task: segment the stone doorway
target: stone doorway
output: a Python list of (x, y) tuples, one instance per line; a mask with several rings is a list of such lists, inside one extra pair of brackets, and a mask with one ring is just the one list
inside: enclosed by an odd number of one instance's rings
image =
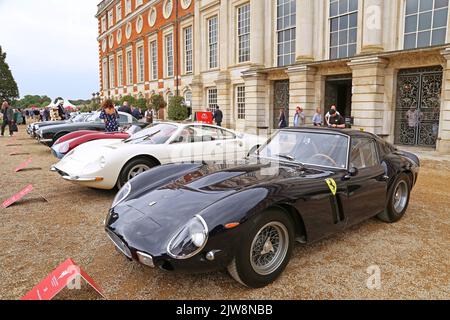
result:
[(287, 123), (288, 127), (290, 118), (289, 113), (289, 100), (290, 96), (289, 92), (290, 84), (289, 80), (282, 80), (280, 81), (274, 81), (273, 85), (274, 87), (274, 91), (273, 114), (273, 128), (278, 130), (278, 125), (280, 113), (280, 109), (284, 109)]
[(325, 104), (323, 108), (325, 114), (330, 110), (331, 105), (336, 105), (338, 111), (342, 117), (350, 117), (352, 112), (351, 108), (352, 104), (352, 74), (346, 74), (344, 75), (330, 76), (326, 78), (325, 85)]

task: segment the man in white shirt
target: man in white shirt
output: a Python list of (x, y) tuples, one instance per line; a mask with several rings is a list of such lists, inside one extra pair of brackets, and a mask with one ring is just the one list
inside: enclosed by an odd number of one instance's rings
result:
[[(329, 111), (325, 116), (325, 119), (327, 126), (330, 126), (330, 122), (329, 122), (331, 115)], [(340, 116), (340, 114), (337, 110), (336, 105), (332, 105), (330, 109), (336, 111), (336, 115), (339, 116)]]

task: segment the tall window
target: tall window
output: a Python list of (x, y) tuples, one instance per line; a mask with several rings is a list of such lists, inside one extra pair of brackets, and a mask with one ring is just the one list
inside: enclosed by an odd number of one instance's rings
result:
[(174, 74), (174, 65), (173, 46), (173, 34), (169, 34), (165, 36), (166, 56), (166, 76), (171, 78)]
[(358, 6), (358, 0), (330, 0), (330, 59), (334, 59), (350, 57), (354, 56), (356, 54), (357, 34)]
[(208, 20), (208, 35), (209, 57), (209, 67), (210, 69), (219, 67), (218, 66), (218, 27), (217, 22), (218, 24), (218, 20), (217, 16), (213, 17)]
[(151, 80), (158, 80), (158, 62), (157, 41), (155, 40), (150, 43), (150, 48), (151, 68)]
[(115, 86), (115, 67), (114, 58), (112, 55), (109, 60), (109, 74), (110, 88), (114, 88)]
[(236, 87), (236, 99), (237, 111), (237, 115), (239, 120), (245, 120), (245, 86), (244, 86), (241, 85)]
[(137, 82), (139, 83), (143, 83), (145, 80), (144, 71), (145, 73), (144, 60), (144, 48), (143, 46), (139, 46), (137, 49)]
[(120, 3), (118, 3), (116, 7), (116, 22), (120, 21), (122, 18), (122, 4)]
[(133, 58), (132, 51), (131, 49), (126, 52), (127, 68), (127, 83), (128, 85), (132, 85), (133, 83)]
[(101, 19), (101, 31), (102, 33), (106, 31), (107, 27), (106, 16), (103, 16)]
[(128, 15), (130, 12), (131, 14), (132, 8), (131, 0), (125, 0), (125, 15)]
[(296, 0), (277, 0), (277, 31), (278, 55), (277, 53), (278, 61), (278, 66), (284, 66), (293, 64), (295, 62), (296, 40)]
[(237, 9), (238, 21), (238, 60), (240, 63), (250, 61), (250, 4), (248, 3)]
[(103, 90), (107, 90), (109, 88), (108, 79), (108, 63), (106, 59), (104, 59), (103, 62), (102, 66), (103, 76)]
[(217, 88), (209, 88), (207, 91), (207, 99), (208, 109), (209, 111), (213, 111), (216, 110), (217, 104)]
[(185, 73), (188, 74), (193, 72), (193, 47), (192, 26), (190, 26), (184, 29), (185, 54)]
[(120, 54), (117, 56), (117, 60), (118, 72), (117, 71), (118, 78), (118, 87), (124, 86), (123, 85), (123, 58), (122, 54)]
[(406, 5), (406, 9), (404, 39), (404, 48), (409, 49), (444, 44), (446, 40), (449, 0), (407, 0)]
[(143, 4), (143, 0), (136, 0), (136, 8), (142, 5)]
[(108, 11), (108, 28), (111, 28), (114, 24), (114, 17), (113, 10), (109, 10), (111, 11)]

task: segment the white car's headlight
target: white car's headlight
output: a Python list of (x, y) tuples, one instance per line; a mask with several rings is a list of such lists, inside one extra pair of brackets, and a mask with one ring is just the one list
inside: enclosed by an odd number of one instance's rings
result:
[(197, 215), (190, 220), (187, 224), (176, 233), (170, 241), (167, 248), (168, 254), (172, 257), (176, 259), (187, 259), (195, 255), (201, 251), (207, 243), (208, 237), (208, 228), (206, 222), (201, 216)]
[(128, 182), (121, 188), (115, 197), (113, 201), (112, 208), (116, 207), (116, 206), (122, 202), (127, 198), (131, 191), (131, 184)]
[(69, 149), (70, 145), (68, 142), (64, 142), (60, 144), (59, 148), (59, 152), (63, 154), (67, 153)]

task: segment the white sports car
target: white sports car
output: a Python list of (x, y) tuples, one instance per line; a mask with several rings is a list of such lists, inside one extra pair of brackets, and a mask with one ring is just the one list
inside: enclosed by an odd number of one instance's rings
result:
[(243, 159), (264, 143), (266, 139), (252, 135), (239, 133), (231, 130), (212, 125), (200, 124), (183, 124), (167, 122), (168, 123), (158, 123), (133, 135), (129, 139), (118, 142), (114, 140), (99, 140), (86, 143), (81, 145), (70, 152), (58, 163), (52, 167), (52, 171), (58, 172), (64, 179), (89, 187), (103, 189), (112, 189), (116, 186), (120, 188), (129, 180), (142, 173), (158, 165), (176, 162), (213, 161), (217, 163), (222, 161)]

